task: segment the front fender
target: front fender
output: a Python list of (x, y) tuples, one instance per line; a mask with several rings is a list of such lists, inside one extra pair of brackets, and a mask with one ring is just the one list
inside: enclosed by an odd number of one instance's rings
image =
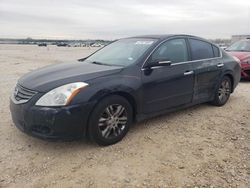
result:
[(137, 91), (138, 91), (141, 85), (141, 81), (139, 77), (122, 75), (118, 77), (117, 76), (111, 76), (103, 78), (98, 78), (89, 82), (88, 81), (89, 86), (80, 91), (76, 97), (72, 100), (72, 104), (85, 103), (96, 103), (102, 99), (102, 98), (111, 94), (124, 93), (128, 94), (129, 95), (138, 103), (140, 97)]

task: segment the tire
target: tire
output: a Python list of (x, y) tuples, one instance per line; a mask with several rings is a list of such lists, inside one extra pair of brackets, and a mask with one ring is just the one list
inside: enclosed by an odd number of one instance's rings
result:
[(88, 135), (90, 139), (99, 145), (104, 146), (111, 145), (116, 143), (122, 140), (127, 133), (132, 122), (133, 116), (133, 110), (129, 102), (123, 97), (117, 95), (113, 95), (103, 98), (97, 105), (94, 109), (90, 116), (88, 128)]
[(228, 100), (230, 96), (232, 89), (232, 84), (231, 80), (228, 76), (224, 76), (221, 80), (219, 85), (216, 90), (214, 100), (210, 103), (213, 105), (218, 106), (222, 106), (227, 103)]

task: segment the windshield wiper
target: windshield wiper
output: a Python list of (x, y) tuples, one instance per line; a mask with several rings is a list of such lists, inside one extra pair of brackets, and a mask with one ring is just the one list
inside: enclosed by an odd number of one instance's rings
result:
[(87, 63), (90, 63), (99, 65), (112, 66), (116, 66), (123, 67), (125, 66), (114, 64), (109, 64), (96, 61), (87, 61)]
[(86, 60), (86, 56), (85, 58), (81, 58), (77, 60), (81, 62), (82, 62)]
[(113, 66), (113, 65), (100, 62), (96, 61), (93, 61), (89, 63), (100, 65), (111, 66)]
[(95, 61), (92, 61), (94, 62), (90, 62), (94, 64), (103, 65), (103, 63)]

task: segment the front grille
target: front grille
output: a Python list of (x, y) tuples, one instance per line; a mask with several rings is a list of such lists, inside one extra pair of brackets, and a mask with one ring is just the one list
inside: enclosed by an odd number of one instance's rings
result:
[(15, 88), (13, 95), (13, 99), (14, 98), (16, 103), (24, 103), (29, 101), (37, 92), (35, 91), (30, 90), (19, 85), (18, 84)]

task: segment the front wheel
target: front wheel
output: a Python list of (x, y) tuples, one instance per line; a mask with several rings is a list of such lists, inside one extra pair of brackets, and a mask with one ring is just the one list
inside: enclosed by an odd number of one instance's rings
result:
[(100, 145), (104, 146), (114, 144), (120, 141), (127, 133), (132, 122), (133, 113), (132, 112), (132, 108), (129, 102), (125, 98), (115, 95), (107, 97), (100, 101), (95, 108), (92, 113), (90, 117), (89, 126), (88, 131), (90, 139)]
[(224, 76), (221, 81), (218, 88), (216, 90), (214, 100), (212, 102), (213, 105), (218, 106), (223, 106), (227, 102), (229, 98), (231, 93), (232, 87), (231, 79), (227, 76)]

